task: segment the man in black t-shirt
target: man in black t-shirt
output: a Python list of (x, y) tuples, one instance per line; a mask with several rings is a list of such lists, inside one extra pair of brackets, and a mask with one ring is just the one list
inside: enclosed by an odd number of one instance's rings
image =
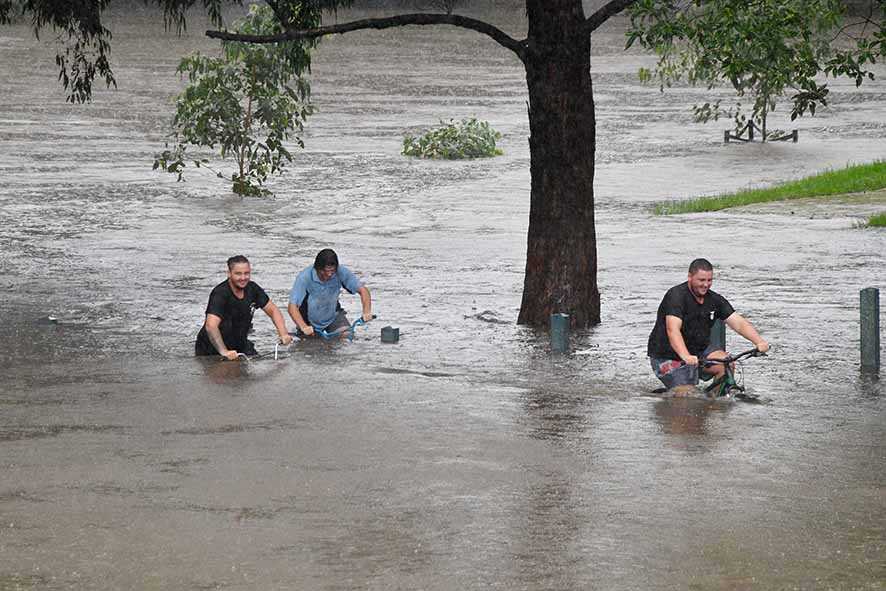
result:
[[(655, 325), (649, 337), (647, 353), (650, 358), (653, 371), (668, 389), (675, 388), (677, 394), (687, 394), (699, 381), (699, 358), (724, 359), (727, 353), (710, 343), (711, 328), (717, 319), (723, 320), (729, 327), (754, 344), (761, 353), (769, 349), (768, 343), (762, 339), (750, 322), (737, 313), (725, 298), (711, 289), (713, 270), (711, 263), (705, 259), (696, 259), (690, 265), (687, 281), (668, 290), (659, 306)], [(702, 368), (703, 379), (721, 376), (725, 370), (721, 363)]]
[(236, 360), (239, 354), (256, 355), (254, 345), (247, 337), (252, 325), (252, 317), (256, 308), (262, 309), (271, 319), (277, 331), (281, 343), (285, 345), (291, 343), (292, 339), (287, 330), (283, 315), (261, 287), (250, 280), (251, 274), (251, 265), (246, 257), (239, 255), (227, 259), (227, 280), (216, 286), (210, 294), (204, 324), (197, 336), (195, 347), (195, 355), (220, 355), (230, 360)]

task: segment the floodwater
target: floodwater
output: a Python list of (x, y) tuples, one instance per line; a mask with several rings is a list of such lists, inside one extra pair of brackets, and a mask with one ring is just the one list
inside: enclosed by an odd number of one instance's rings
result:
[[(622, 52), (621, 20), (595, 33), (593, 66), (598, 118), (596, 190), (603, 324), (574, 336), (573, 355), (551, 356), (545, 334), (515, 325), (522, 287), (529, 190), (525, 81), (518, 60), (489, 40), (468, 31), (417, 29), (354, 34), (324, 41), (315, 55), (313, 86), (318, 112), (309, 122), (295, 163), (272, 185), (274, 200), (238, 199), (213, 175), (191, 171), (185, 184), (150, 169), (172, 113), (171, 98), (182, 86), (173, 71), (181, 54), (214, 50), (197, 18), (184, 38), (163, 32), (156, 15), (114, 15), (114, 61), (120, 89), (96, 92), (94, 104), (70, 107), (56, 81), (52, 44), (36, 42), (26, 26), (0, 28), (0, 242), (3, 380), (0, 408), (0, 589), (883, 589), (886, 584), (886, 405), (883, 381), (858, 374), (858, 290), (886, 284), (886, 231), (858, 228), (858, 220), (884, 206), (864, 201), (831, 209), (808, 203), (660, 219), (649, 214), (651, 202), (756, 186), (886, 156), (886, 76), (861, 88), (835, 81), (831, 108), (798, 123), (800, 143), (722, 144), (724, 124), (693, 125), (688, 105), (711, 96), (700, 89), (639, 87), (633, 73), (651, 58)], [(224, 259), (240, 252), (253, 259), (255, 280), (281, 305), (297, 272), (327, 245), (368, 282), (379, 318), (348, 344), (299, 343), (286, 358), (241, 364), (196, 360), (191, 351), (209, 291), (223, 276)], [(767, 404), (717, 404), (655, 397), (644, 348), (659, 299), (697, 255), (717, 265), (715, 284), (773, 345), (773, 353), (745, 364), (745, 384)], [(402, 136), (447, 118), (483, 118), (503, 133), (503, 157), (473, 162), (423, 162), (399, 156)], [(274, 347), (272, 325), (261, 316), (253, 338), (261, 350)], [(484, 15), (515, 35), (524, 29), (518, 13)], [(380, 344), (379, 328), (399, 326), (399, 344)], [(730, 347), (740, 351), (746, 344), (730, 335)]]

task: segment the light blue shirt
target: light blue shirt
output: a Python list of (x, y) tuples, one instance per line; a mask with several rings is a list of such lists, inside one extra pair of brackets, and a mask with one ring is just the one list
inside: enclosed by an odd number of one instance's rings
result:
[(300, 307), (307, 297), (308, 313), (309, 317), (305, 319), (316, 329), (320, 330), (331, 324), (335, 320), (337, 311), (338, 297), (342, 288), (346, 289), (350, 293), (356, 293), (364, 284), (346, 267), (339, 265), (336, 273), (327, 282), (321, 282), (313, 266), (306, 268), (298, 274), (293, 284), (290, 296), (289, 303)]

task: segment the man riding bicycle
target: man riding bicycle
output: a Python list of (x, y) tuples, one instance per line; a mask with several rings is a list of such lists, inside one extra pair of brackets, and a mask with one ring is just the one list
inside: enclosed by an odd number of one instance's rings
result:
[(701, 379), (720, 378), (726, 370), (722, 364), (714, 364), (699, 371), (700, 360), (726, 358), (727, 353), (716, 344), (710, 344), (711, 328), (718, 319), (749, 341), (762, 353), (768, 351), (769, 345), (757, 332), (750, 322), (736, 312), (724, 297), (710, 289), (713, 276), (713, 266), (707, 259), (699, 258), (690, 263), (687, 281), (668, 290), (659, 306), (655, 325), (649, 337), (647, 352), (654, 373), (668, 389), (674, 389), (676, 395), (686, 395), (691, 392)]

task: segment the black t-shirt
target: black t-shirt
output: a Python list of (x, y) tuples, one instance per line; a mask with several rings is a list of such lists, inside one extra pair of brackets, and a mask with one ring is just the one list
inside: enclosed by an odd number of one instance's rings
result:
[(647, 355), (653, 358), (680, 359), (670, 345), (667, 335), (665, 317), (669, 315), (682, 319), (681, 332), (688, 350), (693, 355), (701, 355), (710, 342), (711, 329), (716, 319), (724, 320), (734, 313), (734, 309), (725, 298), (712, 290), (708, 291), (702, 304), (698, 303), (688, 287), (687, 281), (668, 290), (659, 306), (655, 325), (649, 337)]
[[(246, 353), (248, 349), (247, 336), (251, 328), (254, 311), (258, 308), (264, 308), (270, 300), (265, 291), (257, 284), (250, 281), (244, 289), (244, 296), (241, 300), (236, 297), (231, 289), (229, 282), (225, 280), (214, 288), (210, 295), (206, 313), (218, 316), (222, 319), (219, 326), (223, 341), (228, 349)], [(198, 354), (214, 355), (218, 353), (210, 341), (204, 326), (197, 335), (196, 350)]]

